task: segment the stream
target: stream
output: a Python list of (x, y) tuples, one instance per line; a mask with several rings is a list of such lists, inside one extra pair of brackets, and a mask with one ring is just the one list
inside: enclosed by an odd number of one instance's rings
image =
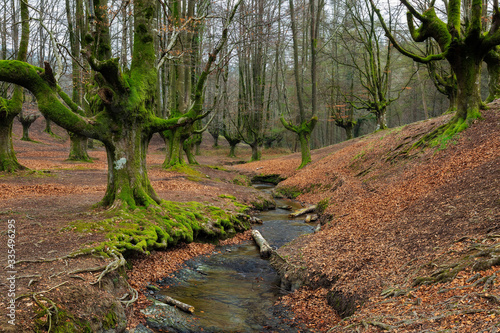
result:
[[(160, 284), (165, 287), (159, 292), (195, 307), (194, 315), (187, 314), (171, 306), (157, 303), (145, 310), (148, 320), (147, 325), (155, 332), (271, 332), (279, 331), (290, 332), (307, 331), (302, 328), (294, 327), (286, 320), (289, 315), (282, 307), (273, 305), (281, 294), (279, 276), (269, 262), (260, 258), (258, 249), (254, 242), (247, 241), (241, 244), (218, 248), (220, 253), (195, 258), (186, 262), (183, 268), (170, 277), (163, 279)], [(289, 220), (288, 215), (290, 211), (279, 208), (263, 212), (258, 216), (263, 220), (263, 225), (254, 225), (253, 228), (259, 230), (273, 248), (280, 247), (301, 235), (314, 232), (314, 225), (304, 223), (303, 219)], [(289, 205), (296, 209), (302, 208), (298, 203), (285, 199), (276, 199), (277, 207)], [(269, 184), (254, 184), (254, 187), (263, 191), (271, 191), (274, 186)], [(147, 329), (141, 332), (152, 332)]]

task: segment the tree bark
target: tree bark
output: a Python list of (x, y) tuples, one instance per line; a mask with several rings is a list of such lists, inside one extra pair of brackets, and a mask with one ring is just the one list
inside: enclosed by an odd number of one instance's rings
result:
[(17, 160), (13, 147), (12, 138), (12, 128), (13, 122), (15, 115), (9, 115), (6, 117), (0, 119), (0, 171), (13, 172), (25, 169)]
[(260, 256), (263, 258), (269, 258), (271, 255), (273, 251), (270, 245), (269, 244), (261, 234), (258, 230), (252, 230), (252, 236), (259, 247), (260, 252)]
[(147, 148), (151, 137), (143, 132), (140, 125), (127, 124), (126, 126), (121, 126), (121, 133), (114, 136), (111, 141), (105, 143), (108, 162), (108, 166), (107, 189), (104, 197), (100, 204), (105, 207), (118, 208), (125, 204), (133, 210), (138, 206), (146, 206), (155, 205), (160, 203), (160, 199), (152, 187), (147, 174), (146, 159)]
[[(19, 164), (14, 152), (12, 140), (12, 130), (14, 118), (21, 112), (23, 103), (24, 93), (22, 88), (16, 85), (11, 99), (7, 100), (0, 97), (0, 171), (15, 172), (15, 171), (25, 169), (25, 167)], [(17, 56), (18, 61), (25, 61), (27, 57), (29, 34), (29, 16), (28, 7), (26, 2), (21, 1), (20, 6), (22, 25), (21, 38), (18, 51), (16, 48)], [(15, 24), (16, 28), (16, 41), (17, 39), (17, 24)]]
[(254, 143), (250, 144), (252, 154), (251, 157), (251, 162), (256, 161), (260, 161), (261, 159), (261, 153), (262, 155), (258, 142), (252, 142)]
[[(452, 120), (453, 123), (462, 122), (468, 119), (476, 119), (480, 114), (480, 110), (483, 104), (480, 94), (480, 82), (481, 66), (483, 59), (482, 55), (470, 54), (467, 56), (462, 56), (451, 60), (450, 63), (456, 75), (458, 87), (457, 96), (457, 111), (455, 116)], [(471, 53), (466, 50), (462, 50), (462, 52)]]
[(171, 297), (160, 294), (156, 296), (158, 300), (162, 302), (176, 307), (188, 313), (194, 313), (195, 309), (194, 306), (189, 305), (185, 303), (179, 301)]
[(91, 162), (93, 161), (88, 154), (87, 150), (88, 146), (87, 144), (88, 140), (85, 136), (82, 136), (68, 131), (70, 138), (70, 150), (68, 160), (74, 161)]
[(487, 65), (488, 77), (488, 88), (489, 94), (485, 102), (489, 103), (496, 99), (500, 98), (500, 52), (499, 47), (497, 47), (488, 53), (484, 59)]

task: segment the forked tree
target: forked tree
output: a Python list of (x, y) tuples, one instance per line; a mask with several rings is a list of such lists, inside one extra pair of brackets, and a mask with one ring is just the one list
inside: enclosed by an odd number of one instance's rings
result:
[(315, 127), (318, 121), (317, 112), (317, 56), (319, 28), (320, 19), (324, 4), (324, 0), (309, 0), (310, 28), (309, 26), (310, 38), (311, 78), (311, 116), (309, 119), (306, 114), (306, 108), (304, 104), (304, 90), (303, 81), (301, 75), (302, 69), (299, 63), (299, 46), (297, 22), (293, 0), (289, 0), (290, 13), (291, 17), (291, 25), (293, 48), (293, 52), (294, 74), (299, 113), (299, 124), (295, 125), (290, 121), (286, 120), (282, 115), (280, 119), (284, 127), (288, 130), (296, 133), (299, 139), (301, 147), (301, 163), (298, 168), (299, 170), (311, 162), (310, 144), (311, 134)]
[(421, 12), (407, 0), (400, 0), (407, 9), (407, 22), (410, 34), (415, 42), (423, 42), (431, 38), (435, 40), (439, 46), (440, 52), (424, 56), (409, 51), (401, 46), (390, 32), (379, 9), (377, 9), (374, 0), (370, 0), (371, 4), (391, 41), (400, 52), (418, 62), (423, 63), (444, 59), (448, 61), (457, 78), (457, 110), (455, 116), (447, 123), (425, 137), (422, 142), (427, 142), (440, 136), (447, 137), (463, 130), (474, 120), (481, 116), (480, 110), (483, 106), (480, 94), (480, 80), (481, 66), (487, 54), (500, 44), (500, 12), (498, 4), (498, 0), (494, 0), (491, 10), (491, 21), (489, 29), (485, 29), (484, 0), (469, 0), (466, 7), (461, 0), (453, 0), (443, 1), (446, 7), (445, 15), (438, 15), (435, 8), (436, 0), (431, 0), (425, 11)]
[[(0, 97), (0, 171), (14, 172), (15, 171), (25, 169), (17, 160), (13, 147), (12, 138), (12, 129), (14, 118), (19, 115), (22, 109), (24, 95), (23, 88), (16, 86), (10, 99)], [(17, 55), (17, 61), (25, 61), (27, 56), (29, 37), (29, 16), (27, 2), (23, 0), (20, 3), (22, 26), (21, 38)], [(6, 45), (2, 44), (3, 50), (6, 53)], [(6, 36), (2, 36), (4, 37), (3, 41), (6, 41)]]
[[(203, 88), (210, 66), (214, 62), (218, 52), (212, 52), (196, 88), (195, 100), (190, 109), (184, 115), (166, 120), (156, 116), (154, 112), (154, 107), (157, 85), (157, 60), (154, 40), (156, 32), (156, 0), (134, 0), (134, 38), (131, 63), (128, 71), (122, 73), (119, 58), (111, 58), (111, 50), (106, 0), (94, 0), (89, 9), (91, 26), (90, 33), (85, 37), (88, 44), (83, 54), (95, 72), (96, 95), (92, 99), (96, 113), (94, 117), (84, 117), (72, 111), (78, 107), (60, 88), (54, 78), (50, 65), (46, 63), (44, 69), (29, 64), (25, 62), (4, 60), (0, 61), (0, 80), (18, 84), (31, 91), (37, 99), (39, 110), (52, 119), (60, 126), (75, 133), (99, 140), (104, 144), (107, 153), (108, 171), (107, 190), (100, 205), (111, 208), (147, 206), (159, 204), (160, 199), (152, 187), (147, 174), (146, 155), (149, 142), (154, 133), (182, 126), (190, 125), (200, 117), (203, 103)], [(227, 24), (220, 44), (227, 40)], [(233, 9), (228, 20), (235, 14)]]

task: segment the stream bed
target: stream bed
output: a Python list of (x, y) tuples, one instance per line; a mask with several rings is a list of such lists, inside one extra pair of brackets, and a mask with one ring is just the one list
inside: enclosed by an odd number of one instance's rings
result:
[[(305, 331), (303, 327), (290, 326), (287, 311), (274, 304), (281, 294), (279, 277), (268, 261), (260, 258), (258, 249), (254, 242), (247, 241), (241, 244), (218, 248), (218, 253), (207, 256), (197, 257), (186, 262), (183, 268), (173, 275), (162, 280), (160, 284), (165, 287), (159, 292), (195, 307), (194, 315), (187, 314), (173, 307), (159, 302), (145, 310), (149, 327), (157, 332), (272, 332), (280, 331), (287, 332)], [(289, 211), (279, 208), (260, 213), (263, 224), (252, 227), (259, 230), (274, 249), (280, 247), (301, 235), (313, 232), (315, 226), (304, 223), (303, 219), (290, 220), (288, 217)], [(300, 204), (286, 199), (277, 199), (277, 207), (289, 205), (296, 209), (301, 208)], [(255, 187), (264, 191), (270, 191), (274, 186), (267, 184), (254, 184)]]

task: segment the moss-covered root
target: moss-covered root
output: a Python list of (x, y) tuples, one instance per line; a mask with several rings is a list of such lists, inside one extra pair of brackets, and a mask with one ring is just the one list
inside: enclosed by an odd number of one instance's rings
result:
[[(115, 301), (107, 298), (94, 302), (92, 311), (74, 311), (74, 300), (63, 298), (62, 303), (57, 302), (47, 297), (38, 295), (33, 295), (34, 307), (36, 314), (34, 320), (35, 328), (35, 332), (68, 333), (78, 333), (83, 332), (87, 333), (98, 332), (119, 332), (124, 331), (126, 324), (126, 317), (123, 308)], [(71, 287), (65, 290), (70, 294), (62, 297), (73, 297), (79, 295), (82, 297), (81, 302), (88, 303), (86, 298), (88, 293), (83, 291), (76, 287)], [(82, 318), (76, 313), (84, 313)], [(69, 300), (69, 304), (61, 304)], [(88, 309), (88, 305), (83, 307)]]
[(457, 134), (463, 131), (469, 127), (474, 121), (481, 118), (481, 114), (479, 110), (472, 110), (467, 113), (467, 118), (462, 118), (457, 116), (453, 117), (451, 121), (437, 128), (423, 137), (414, 144), (412, 148), (429, 147), (439, 146), (442, 148), (446, 147), (447, 143)]
[(151, 206), (147, 209), (140, 208), (117, 211), (118, 215), (110, 219), (98, 222), (87, 222), (75, 223), (71, 228), (85, 232), (90, 229), (100, 229), (106, 232), (106, 241), (87, 251), (104, 255), (112, 249), (127, 256), (133, 253), (143, 253), (147, 254), (152, 250), (166, 249), (182, 241), (188, 243), (196, 240), (201, 241), (215, 242), (218, 240), (234, 236), (237, 232), (241, 232), (250, 229), (249, 217), (244, 214), (233, 215), (220, 208), (203, 204), (196, 202), (180, 203), (163, 201), (160, 206)]
[(447, 282), (451, 281), (462, 271), (470, 267), (474, 271), (485, 271), (496, 265), (500, 265), (500, 242), (496, 242), (485, 247), (482, 243), (478, 243), (471, 246), (470, 250), (472, 254), (470, 254), (462, 258), (457, 262), (445, 265), (428, 276), (424, 276), (418, 277), (413, 280), (413, 286), (423, 285), (437, 283)]

